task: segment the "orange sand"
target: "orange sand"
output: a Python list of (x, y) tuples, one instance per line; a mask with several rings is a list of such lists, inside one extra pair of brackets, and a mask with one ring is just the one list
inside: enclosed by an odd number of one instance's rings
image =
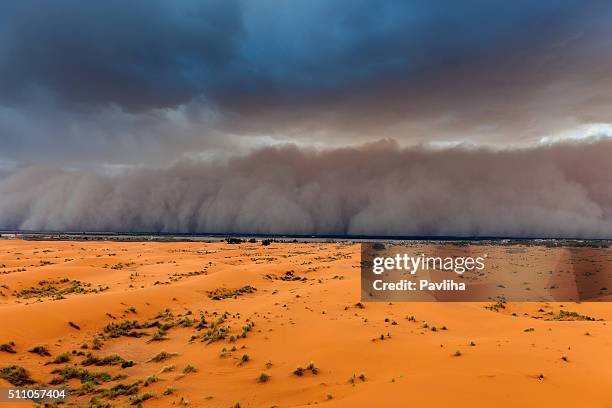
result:
[[(53, 378), (51, 370), (81, 362), (84, 356), (74, 356), (68, 364), (43, 365), (62, 352), (78, 351), (109, 323), (127, 319), (145, 321), (167, 308), (176, 316), (190, 310), (195, 320), (203, 310), (210, 316), (230, 312), (225, 324), (237, 335), (248, 319), (256, 324), (246, 337), (231, 343), (228, 338), (208, 344), (190, 336), (204, 334), (189, 326), (168, 329), (166, 341), (148, 342), (151, 336), (107, 339), (95, 356), (117, 354), (136, 363), (132, 368), (87, 366), (87, 370), (127, 375), (124, 379), (102, 383), (97, 387), (104, 390), (120, 382), (128, 384), (156, 373), (159, 381), (140, 389), (156, 395), (143, 403), (145, 407), (180, 406), (181, 399), (191, 407), (230, 407), (239, 402), (241, 407), (291, 407), (321, 404), (327, 407), (424, 406), (436, 407), (612, 407), (612, 332), (607, 322), (612, 316), (612, 306), (604, 303), (563, 304), (563, 309), (603, 319), (599, 321), (545, 321), (540, 310), (559, 312), (561, 304), (524, 303), (509, 304), (500, 313), (485, 309), (485, 303), (368, 303), (359, 308), (359, 246), (350, 244), (258, 244), (193, 243), (40, 242), (0, 241), (0, 344), (14, 341), (17, 354), (0, 352), (0, 368), (14, 364), (25, 367), (37, 382), (45, 384)], [(40, 280), (58, 280), (64, 278), (110, 288), (98, 293), (69, 294), (60, 300), (15, 297), (16, 292), (38, 286)], [(220, 287), (233, 290), (251, 284), (258, 291), (215, 301), (207, 295)], [(308, 371), (301, 377), (291, 374), (297, 366), (306, 367), (311, 360), (319, 369), (317, 376)], [(145, 362), (162, 350), (179, 354), (163, 363)], [(46, 345), (53, 357), (41, 357), (26, 351), (37, 345)], [(68, 405), (87, 405), (93, 394), (70, 398)], [(306, 281), (277, 280), (289, 270)], [(116, 407), (129, 404), (126, 396), (107, 401)], [(171, 281), (173, 273), (203, 272)], [(180, 375), (187, 363), (197, 367), (197, 372)], [(269, 381), (261, 383), (256, 380), (261, 373), (269, 374)], [(159, 373), (167, 365), (176, 365), (175, 371)], [(221, 349), (238, 349), (220, 358)], [(176, 389), (172, 395), (162, 395), (169, 386)], [(241, 355), (248, 354), (250, 360), (240, 365)], [(69, 381), (74, 389), (81, 387), (78, 380)], [(80, 331), (69, 326), (68, 321), (78, 324)], [(363, 373), (366, 379), (348, 380)], [(10, 384), (0, 379), (0, 388)]]

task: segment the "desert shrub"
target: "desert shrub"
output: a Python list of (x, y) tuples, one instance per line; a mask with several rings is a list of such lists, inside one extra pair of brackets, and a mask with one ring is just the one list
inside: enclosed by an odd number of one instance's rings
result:
[(50, 385), (56, 385), (64, 383), (72, 379), (79, 379), (82, 384), (89, 383), (99, 384), (102, 382), (107, 382), (113, 379), (110, 374), (103, 372), (91, 372), (86, 369), (82, 369), (77, 367), (64, 367), (66, 368), (53, 370), (51, 373), (59, 375), (50, 381)]
[(135, 337), (137, 338), (147, 334), (146, 333), (135, 330), (143, 327), (135, 320), (131, 321), (125, 320), (119, 323), (111, 323), (104, 327), (103, 332), (112, 338), (125, 337)]
[(129, 362), (117, 355), (111, 355), (100, 358), (93, 355), (93, 354), (89, 353), (85, 359), (80, 363), (84, 366), (94, 365), (99, 366), (107, 366), (120, 365), (124, 368), (131, 366), (135, 363)]
[(315, 366), (314, 362), (311, 361), (308, 365), (307, 364), (306, 370), (310, 370), (312, 373), (312, 374), (316, 375), (319, 373), (319, 369)]
[(186, 374), (190, 373), (194, 373), (198, 371), (196, 367), (191, 365), (188, 365), (183, 369), (183, 373)]
[(1, 368), (0, 370), (0, 378), (4, 379), (14, 386), (19, 387), (30, 385), (35, 383), (35, 381), (31, 379), (29, 372), (24, 368), (16, 365), (13, 365)]
[(16, 352), (15, 348), (14, 350), (15, 343), (11, 341), (11, 342), (3, 344), (0, 345), (0, 351), (12, 354), (15, 354)]
[(119, 396), (127, 396), (136, 394), (139, 390), (139, 388), (141, 381), (137, 381), (130, 384), (124, 384), (120, 383), (107, 390), (104, 390), (102, 394), (104, 396), (113, 399)]
[(558, 314), (551, 317), (547, 320), (564, 321), (595, 321), (596, 319), (592, 317), (580, 314), (575, 312), (560, 310)]
[(179, 327), (192, 327), (194, 323), (194, 321), (190, 318), (186, 316), (182, 317), (177, 320), (175, 325)]
[(104, 344), (102, 338), (99, 336), (94, 336), (92, 342), (92, 349), (96, 350), (100, 350)]
[(61, 364), (68, 363), (71, 359), (70, 353), (66, 352), (59, 355), (53, 360), (48, 363), (51, 364)]
[(146, 387), (158, 381), (158, 379), (156, 375), (152, 374), (153, 375), (149, 375), (145, 380), (143, 384)]
[(506, 308), (506, 301), (503, 299), (501, 299), (496, 302), (490, 305), (484, 307), (487, 309), (492, 311), (497, 312)]
[(37, 354), (40, 356), (46, 357), (51, 356), (51, 354), (45, 346), (39, 345), (40, 346), (36, 346), (29, 350), (27, 351), (31, 353)]
[(229, 328), (221, 325), (217, 323), (213, 322), (210, 327), (202, 337), (202, 341), (204, 341), (210, 344), (211, 343), (220, 340), (225, 339), (229, 333)]
[(121, 364), (121, 368), (127, 368), (131, 367), (135, 365), (135, 362), (130, 360), (131, 361), (126, 361), (124, 360)]
[(350, 379), (349, 377), (349, 383), (353, 384), (354, 385), (356, 384), (357, 380), (358, 379), (363, 382), (367, 381), (366, 380), (366, 377), (364, 373), (362, 373), (358, 376), (357, 377), (354, 373)]
[(138, 394), (133, 396), (129, 398), (129, 401), (131, 405), (138, 405), (147, 400), (154, 397), (154, 394), (153, 394), (149, 392), (145, 392), (145, 393)]
[(146, 342), (149, 343), (159, 341), (163, 341), (168, 339), (168, 337), (166, 335), (166, 330), (160, 327), (157, 332), (153, 334), (153, 336)]
[(179, 355), (176, 353), (170, 353), (162, 350), (161, 352), (154, 356), (146, 362), (161, 362), (169, 359), (169, 358)]
[(209, 294), (209, 298), (215, 300), (219, 300), (229, 298), (233, 298), (249, 293), (254, 293), (257, 289), (249, 285), (247, 285), (235, 290), (219, 289), (214, 291)]
[(95, 396), (90, 399), (89, 406), (88, 404), (87, 408), (112, 408), (111, 404), (100, 400), (98, 396)]
[(168, 366), (164, 366), (160, 371), (160, 373), (170, 372), (175, 370), (176, 368), (176, 366), (174, 365), (170, 365)]

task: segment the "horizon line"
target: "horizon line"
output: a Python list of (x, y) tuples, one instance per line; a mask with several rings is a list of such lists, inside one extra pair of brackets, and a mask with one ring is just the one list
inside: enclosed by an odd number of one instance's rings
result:
[(208, 232), (199, 232), (195, 233), (140, 231), (129, 232), (121, 231), (72, 231), (50, 230), (0, 230), (0, 234), (46, 235), (99, 236), (130, 236), (139, 237), (146, 236), (198, 238), (238, 238), (242, 237), (272, 239), (311, 239), (380, 240), (429, 241), (490, 241), (513, 240), (525, 241), (544, 240), (589, 241), (612, 241), (612, 238), (577, 237), (505, 236), (483, 236), (441, 235), (398, 235), (354, 234), (297, 234), (263, 233), (225, 232), (214, 233)]

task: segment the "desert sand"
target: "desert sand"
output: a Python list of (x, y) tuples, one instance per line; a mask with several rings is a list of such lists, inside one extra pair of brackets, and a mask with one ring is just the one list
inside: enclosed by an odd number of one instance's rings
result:
[[(423, 406), (427, 407), (612, 407), (612, 332), (608, 321), (612, 316), (610, 303), (507, 303), (497, 307), (489, 303), (360, 303), (359, 245), (347, 243), (261, 243), (59, 242), (0, 240), (0, 369), (14, 365), (24, 368), (35, 385), (67, 383), (73, 390), (67, 406), (124, 406), (142, 401), (144, 407), (301, 407), (315, 404), (331, 407)], [(538, 269), (543, 247), (521, 248), (521, 262)], [(595, 320), (554, 319), (562, 310)], [(11, 387), (8, 381), (0, 379), (0, 387)], [(28, 351), (39, 345), (38, 354)]]

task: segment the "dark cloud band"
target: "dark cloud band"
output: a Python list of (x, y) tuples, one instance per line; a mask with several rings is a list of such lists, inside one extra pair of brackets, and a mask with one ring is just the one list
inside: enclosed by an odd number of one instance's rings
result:
[(96, 106), (113, 104), (130, 111), (174, 107), (199, 96), (213, 101), (225, 110), (247, 110), (269, 104), (277, 110), (288, 104), (318, 103), (331, 94), (354, 94), (373, 84), (392, 82), (419, 83), (426, 73), (469, 61), (489, 59), (538, 47), (580, 32), (594, 22), (595, 3), (567, 1), (509, 2), (474, 1), (468, 2), (444, 1), (385, 1), (374, 4), (366, 1), (310, 1), (306, 2), (217, 0), (205, 1), (109, 1), (86, 4), (73, 0), (50, 2), (28, 0), (0, 5), (1, 38), (0, 79), (3, 99), (26, 98), (37, 90), (52, 93), (73, 109), (90, 109)]

